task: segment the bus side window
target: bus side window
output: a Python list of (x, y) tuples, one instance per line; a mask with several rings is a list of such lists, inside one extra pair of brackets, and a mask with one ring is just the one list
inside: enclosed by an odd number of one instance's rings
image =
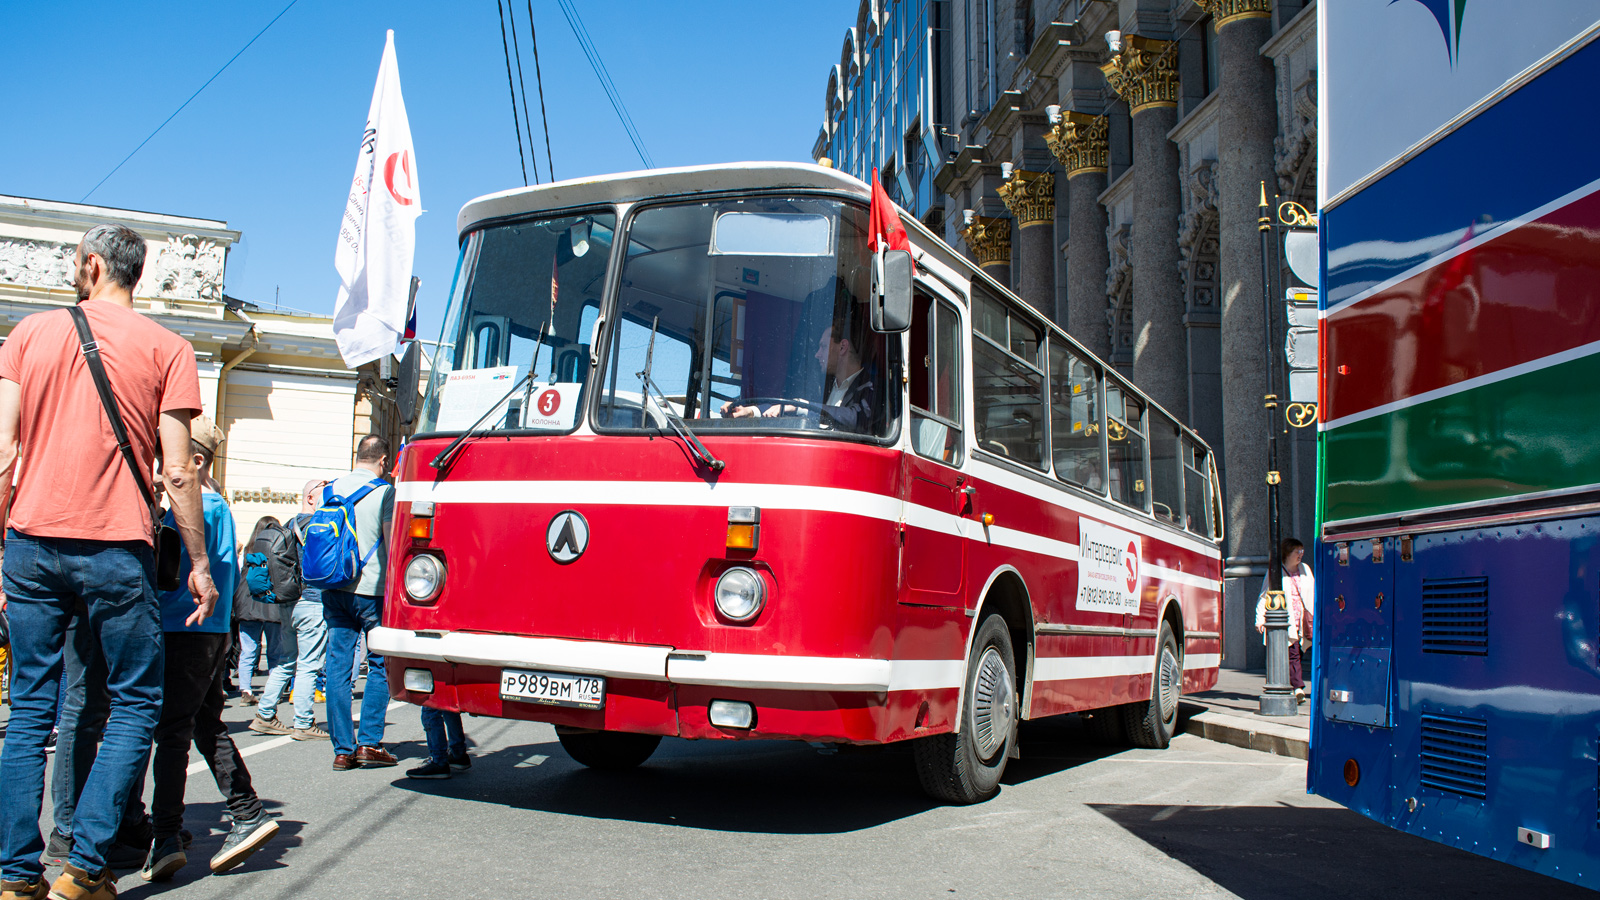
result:
[(974, 290), (973, 364), (974, 368), (975, 435), (980, 449), (1038, 469), (1045, 469), (1046, 418), (1040, 330), (990, 296)]
[(1192, 439), (1184, 437), (1182, 449), (1185, 527), (1190, 532), (1208, 538), (1214, 536), (1211, 518), (1211, 488), (1208, 481), (1209, 463), (1206, 450), (1195, 445)]
[(958, 466), (961, 460), (959, 318), (954, 308), (919, 291), (915, 297), (911, 333), (910, 385), (911, 405), (911, 443), (916, 454)]
[(1105, 459), (1102, 450), (1101, 401), (1101, 375), (1095, 365), (1080, 358), (1060, 343), (1053, 343), (1051, 347), (1052, 454), (1056, 477), (1103, 495), (1106, 489)]
[(1183, 491), (1179, 458), (1179, 442), (1177, 426), (1167, 415), (1154, 411), (1150, 417), (1149, 435), (1150, 441), (1150, 483), (1153, 512), (1158, 520), (1181, 526)]
[(1110, 493), (1113, 500), (1143, 511), (1149, 511), (1149, 494), (1146, 481), (1145, 408), (1142, 401), (1128, 393), (1114, 380), (1108, 380), (1106, 388), (1107, 424), (1107, 439), (1110, 467), (1109, 477)]

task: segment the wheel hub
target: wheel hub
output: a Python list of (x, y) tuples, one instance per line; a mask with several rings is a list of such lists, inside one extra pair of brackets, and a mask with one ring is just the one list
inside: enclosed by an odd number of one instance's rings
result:
[(1174, 716), (1178, 703), (1182, 673), (1177, 658), (1170, 648), (1163, 647), (1159, 672), (1158, 696), (1162, 721), (1170, 721)]
[(1004, 746), (1012, 733), (1016, 719), (1015, 692), (1009, 672), (997, 650), (990, 647), (980, 661), (974, 690), (973, 707), (975, 734), (979, 755), (987, 760)]

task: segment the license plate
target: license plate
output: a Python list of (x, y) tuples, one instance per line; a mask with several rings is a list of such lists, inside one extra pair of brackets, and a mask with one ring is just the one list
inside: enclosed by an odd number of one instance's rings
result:
[(603, 708), (605, 696), (605, 681), (604, 677), (513, 669), (503, 669), (501, 684), (501, 695), (504, 699), (543, 704), (595, 709)]

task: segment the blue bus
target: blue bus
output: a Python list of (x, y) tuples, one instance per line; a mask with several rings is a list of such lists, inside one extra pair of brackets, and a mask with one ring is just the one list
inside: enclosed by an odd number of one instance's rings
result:
[(1310, 790), (1394, 828), (1592, 888), (1600, 888), (1600, 343), (1600, 118), (1589, 107), (1600, 77), (1600, 4), (1590, 0), (1541, 0), (1536, 4), (1458, 0), (1341, 0), (1320, 5), (1319, 164), (1320, 297), (1319, 522)]

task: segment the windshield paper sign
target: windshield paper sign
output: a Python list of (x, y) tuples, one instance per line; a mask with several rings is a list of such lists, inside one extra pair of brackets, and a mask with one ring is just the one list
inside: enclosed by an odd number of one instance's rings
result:
[(1080, 518), (1077, 610), (1119, 614), (1136, 614), (1139, 610), (1139, 574), (1140, 559), (1139, 540), (1137, 535), (1085, 518)]
[(530, 397), (522, 412), (522, 427), (533, 429), (546, 429), (568, 430), (574, 426), (582, 387), (582, 383), (533, 384)]

